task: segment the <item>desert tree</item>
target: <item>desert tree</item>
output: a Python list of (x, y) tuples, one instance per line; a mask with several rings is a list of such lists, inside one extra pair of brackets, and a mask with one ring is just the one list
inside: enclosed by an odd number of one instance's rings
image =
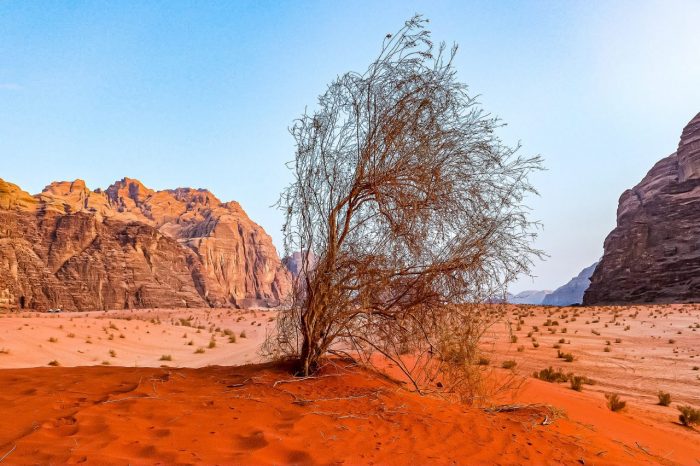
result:
[(324, 354), (344, 354), (371, 364), (379, 354), (394, 362), (419, 389), (437, 377), (459, 384), (468, 383), (459, 365), (473, 362), (484, 316), (495, 312), (487, 303), (504, 294), (505, 286), (517, 276), (530, 270), (535, 226), (529, 219), (524, 199), (533, 189), (527, 176), (540, 167), (540, 157), (520, 157), (518, 148), (505, 145), (495, 133), (502, 123), (485, 112), (457, 78), (453, 61), (457, 48), (433, 44), (424, 19), (416, 15), (395, 34), (386, 36), (378, 56), (363, 73), (349, 72), (337, 78), (319, 98), (317, 110), (301, 115), (290, 130), (296, 142), (295, 160), (289, 164), (295, 179), (282, 193), (279, 203), (287, 218), (283, 229), (286, 252), (301, 251), (301, 264), (289, 306), (282, 310), (268, 345), (277, 355), (297, 358), (301, 375), (313, 374)]

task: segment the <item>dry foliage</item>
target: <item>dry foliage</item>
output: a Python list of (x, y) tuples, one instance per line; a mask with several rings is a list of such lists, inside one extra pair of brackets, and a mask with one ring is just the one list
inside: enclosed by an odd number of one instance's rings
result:
[(287, 215), (284, 228), (286, 252), (303, 251), (291, 304), (279, 314), (276, 331), (267, 341), (266, 348), (273, 356), (298, 358), (300, 374), (307, 376), (315, 371), (321, 358), (328, 353), (341, 354), (370, 364), (387, 357), (408, 376), (419, 391), (432, 387), (473, 391), (478, 389), (478, 340), (502, 310), (493, 297), (503, 296), (507, 283), (530, 268), (532, 255), (533, 223), (528, 220), (523, 197), (533, 191), (527, 175), (540, 168), (540, 157), (520, 157), (517, 147), (506, 147), (495, 134), (501, 122), (485, 113), (456, 78), (453, 62), (457, 47), (433, 46), (423, 18), (416, 16), (396, 34), (386, 36), (379, 56), (363, 74), (352, 72), (340, 76), (319, 99), (319, 109), (298, 119), (291, 130), (296, 142), (296, 158), (291, 166), (295, 181), (281, 194), (280, 205)]

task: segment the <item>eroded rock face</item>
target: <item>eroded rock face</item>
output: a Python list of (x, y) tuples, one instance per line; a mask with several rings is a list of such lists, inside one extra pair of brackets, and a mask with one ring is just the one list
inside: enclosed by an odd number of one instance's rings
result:
[(583, 269), (579, 274), (564, 285), (558, 288), (544, 297), (542, 304), (546, 305), (561, 306), (568, 306), (574, 304), (581, 304), (585, 292), (590, 285), (590, 279), (598, 263), (598, 261), (590, 266)]
[(700, 113), (683, 130), (677, 152), (659, 161), (636, 187), (624, 192), (620, 198), (617, 215), (617, 226), (605, 240), (603, 257), (591, 278), (591, 284), (584, 296), (584, 304), (687, 302), (700, 302)]
[(38, 195), (32, 196), (12, 184), (0, 180), (0, 306), (42, 310), (52, 306), (71, 310), (116, 309), (138, 307), (177, 307), (278, 305), (290, 290), (289, 274), (282, 265), (270, 238), (261, 227), (250, 220), (236, 202), (223, 203), (208, 191), (185, 188), (162, 191), (150, 190), (137, 180), (125, 178), (104, 190), (90, 191), (81, 180), (51, 183)]

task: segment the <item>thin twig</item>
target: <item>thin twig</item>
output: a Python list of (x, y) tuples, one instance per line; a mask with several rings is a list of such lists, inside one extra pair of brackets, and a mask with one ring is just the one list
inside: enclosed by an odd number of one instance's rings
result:
[(313, 411), (308, 414), (310, 414), (323, 415), (333, 417), (336, 419), (346, 419), (350, 418), (359, 419), (365, 420), (369, 418), (366, 417), (353, 415), (354, 414), (341, 415), (340, 413), (330, 412), (317, 411)]
[(15, 444), (12, 449), (0, 458), (0, 462), (4, 461), (5, 457), (6, 458), (16, 449), (17, 445)]
[(296, 404), (304, 405), (316, 402), (333, 401), (349, 400), (370, 397), (368, 396), (373, 396), (376, 398), (383, 390), (377, 390), (371, 393), (360, 395), (354, 395), (343, 397), (318, 398), (314, 399), (303, 399), (299, 398), (292, 402)]
[(636, 446), (645, 453), (650, 456), (656, 456), (651, 453), (645, 448), (637, 442), (635, 442)]
[(310, 376), (300, 377), (292, 379), (286, 379), (275, 381), (272, 386), (273, 388), (277, 387), (277, 385), (285, 383), (291, 383), (303, 381), (311, 379), (317, 379), (329, 377), (336, 377), (339, 375), (337, 374), (329, 374), (325, 375), (315, 376)]
[(108, 400), (101, 403), (103, 404), (110, 403), (127, 400), (134, 399), (157, 399), (160, 397), (154, 396), (131, 396), (127, 397), (121, 398), (110, 400)]

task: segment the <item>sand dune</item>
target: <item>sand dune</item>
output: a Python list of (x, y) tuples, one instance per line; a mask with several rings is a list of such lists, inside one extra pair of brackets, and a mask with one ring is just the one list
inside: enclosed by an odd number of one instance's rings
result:
[(574, 397), (559, 386), (533, 381), (523, 397), (543, 397), (553, 404), (563, 404), (569, 416), (545, 406), (535, 406), (513, 412), (491, 413), (409, 393), (392, 383), (355, 369), (328, 369), (317, 379), (287, 382), (290, 374), (282, 368), (268, 365), (190, 369), (93, 367), (16, 369), (0, 371), (0, 382), (4, 388), (0, 397), (0, 410), (14, 421), (0, 432), (0, 456), (7, 454), (7, 463), (176, 464), (451, 464), (689, 464), (700, 457), (700, 449), (689, 434), (679, 431), (670, 433), (592, 405), (591, 394), (578, 394)]
[[(243, 365), (262, 361), (257, 349), (275, 318), (275, 311), (190, 309), (48, 314), (4, 314), (0, 319), (0, 411), (7, 420), (0, 429), (0, 456), (6, 464), (88, 463), (93, 464), (535, 464), (697, 464), (700, 460), (699, 432), (678, 424), (677, 402), (700, 405), (696, 364), (700, 366), (700, 306), (686, 305), (613, 308), (552, 308), (512, 306), (506, 315), (516, 338), (514, 342), (504, 320), (493, 326), (483, 342), (494, 383), (506, 378), (514, 381), (510, 389), (499, 392), (481, 406), (466, 406), (407, 392), (400, 384), (335, 360), (317, 379), (294, 380), (288, 367), (277, 365)], [(580, 392), (533, 378), (531, 372), (550, 366), (595, 379)], [(625, 411), (613, 413), (606, 407), (604, 393), (616, 392), (629, 403)], [(672, 407), (656, 406), (656, 392), (661, 389), (672, 393)], [(486, 410), (495, 406), (517, 404), (521, 408), (503, 413)], [(557, 357), (557, 349), (574, 354), (572, 363)], [(511, 372), (499, 368), (506, 359), (517, 363)], [(64, 367), (45, 367), (54, 360)]]

